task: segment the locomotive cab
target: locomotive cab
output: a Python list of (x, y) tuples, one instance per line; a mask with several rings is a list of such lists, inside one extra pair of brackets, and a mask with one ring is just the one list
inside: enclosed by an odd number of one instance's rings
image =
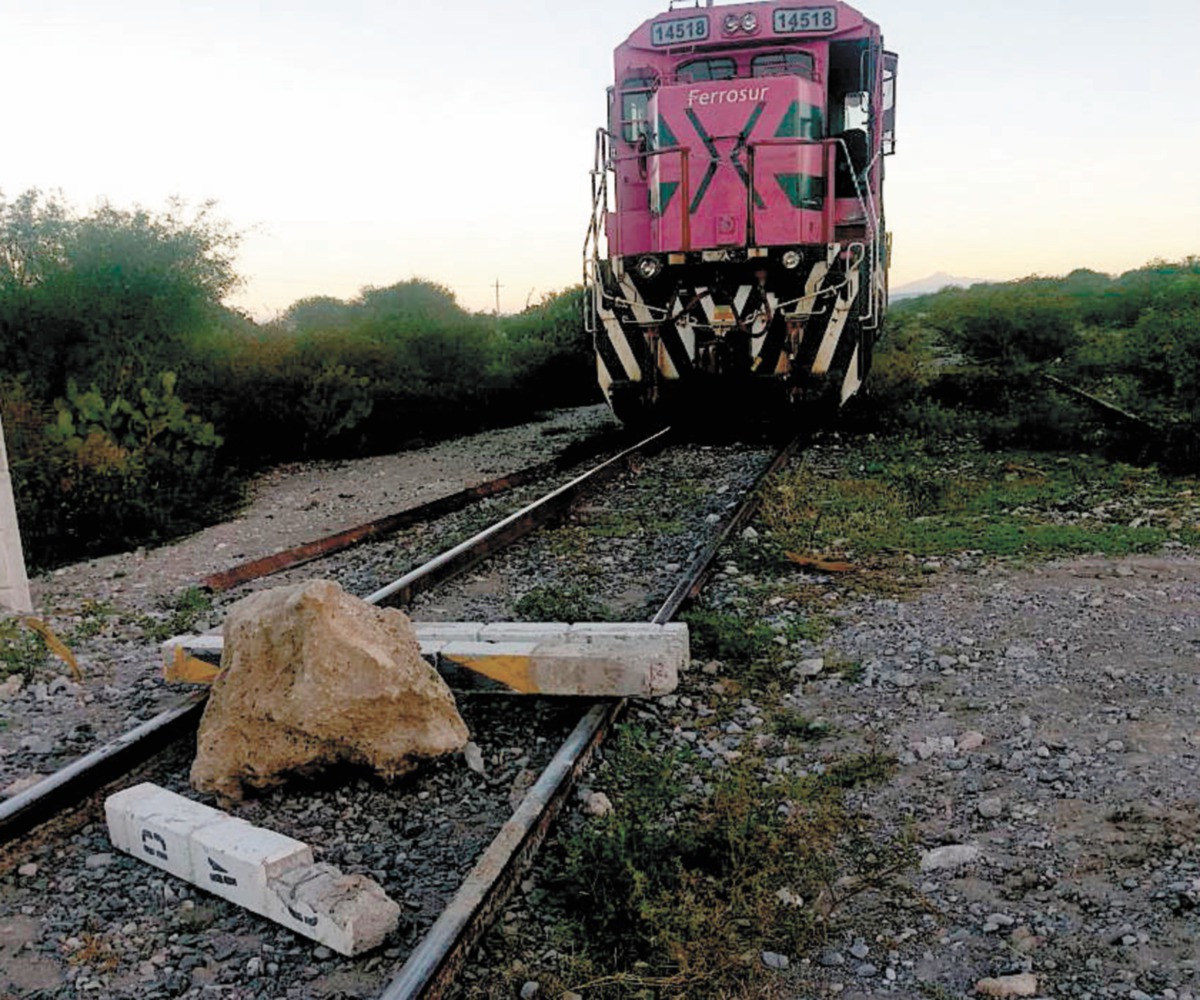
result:
[(761, 399), (796, 408), (808, 403), (840, 405), (857, 391), (870, 365), (871, 350), (886, 304), (887, 243), (882, 214), (883, 156), (894, 149), (895, 56), (884, 51), (879, 28), (845, 3), (814, 5), (776, 1), (670, 11), (645, 23), (617, 48), (607, 127), (599, 131), (593, 180), (593, 216), (585, 250), (588, 320), (595, 339), (599, 382), (618, 417), (629, 423), (727, 400), (745, 409)]

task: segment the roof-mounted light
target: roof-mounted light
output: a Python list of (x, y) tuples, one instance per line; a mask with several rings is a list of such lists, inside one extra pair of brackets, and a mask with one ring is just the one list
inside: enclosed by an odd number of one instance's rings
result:
[(743, 30), (748, 33), (756, 31), (758, 27), (758, 21), (757, 17), (754, 13), (750, 12), (742, 16), (740, 24)]
[(727, 34), (731, 34), (735, 33), (741, 28), (742, 20), (737, 14), (726, 14), (724, 21), (724, 29)]

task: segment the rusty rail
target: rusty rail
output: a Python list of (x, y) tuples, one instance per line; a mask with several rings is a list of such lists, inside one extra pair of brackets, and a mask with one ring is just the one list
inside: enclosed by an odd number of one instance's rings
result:
[(1098, 412), (1109, 418), (1160, 434), (1165, 434), (1165, 429), (1144, 418), (1123, 409), (1110, 402), (1047, 373), (1041, 373), (1041, 378), (1051, 386), (1086, 403)]
[(555, 458), (430, 501), (267, 556), (248, 561), (205, 577), (200, 583), (204, 587), (217, 593), (295, 567), (415, 525), (454, 513), (481, 500), (499, 495), (593, 457), (616, 443), (614, 439), (625, 435), (601, 434), (567, 448)]

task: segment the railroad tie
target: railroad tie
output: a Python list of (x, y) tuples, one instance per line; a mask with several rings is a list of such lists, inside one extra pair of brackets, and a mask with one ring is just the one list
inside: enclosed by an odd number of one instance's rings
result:
[[(577, 697), (657, 697), (672, 693), (691, 656), (687, 624), (605, 623), (502, 623), (452, 622), (448, 623), (413, 623), (423, 656), (456, 690), (504, 690), (526, 695)], [(220, 634), (178, 636), (163, 643), (164, 675), (168, 681), (208, 685), (216, 678), (225, 642)]]

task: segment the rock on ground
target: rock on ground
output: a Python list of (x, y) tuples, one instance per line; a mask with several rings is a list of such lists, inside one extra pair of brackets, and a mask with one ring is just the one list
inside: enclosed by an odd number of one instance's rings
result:
[(1033, 974), (1025, 973), (1019, 975), (1007, 976), (982, 980), (976, 984), (976, 992), (984, 996), (997, 998), (1020, 997), (1033, 997), (1037, 995), (1038, 985), (1037, 979)]
[(314, 581), (256, 593), (232, 606), (226, 619), (223, 664), (201, 723), (191, 781), (197, 790), (236, 800), (245, 786), (264, 787), (280, 783), (288, 773), (340, 763), (367, 765), (388, 778), (413, 770), (418, 760), (460, 751), (470, 736), (447, 686), (422, 658), (408, 618), (400, 611), (377, 608), (347, 594), (332, 581)]

